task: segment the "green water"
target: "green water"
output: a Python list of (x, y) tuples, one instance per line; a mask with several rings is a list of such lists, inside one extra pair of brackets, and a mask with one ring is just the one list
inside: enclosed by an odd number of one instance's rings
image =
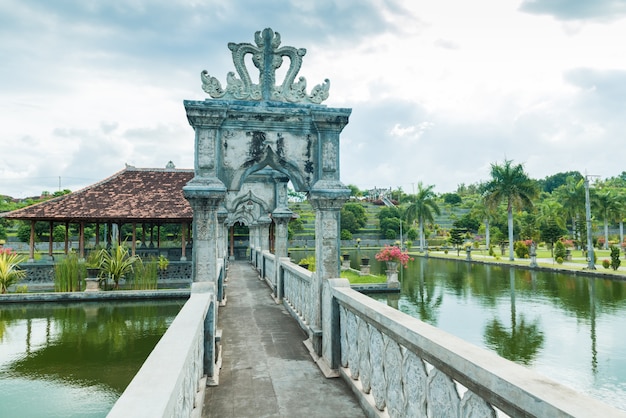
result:
[[(372, 297), (421, 320), (474, 344), (493, 351), (506, 358), (530, 368), (550, 378), (626, 411), (626, 282), (591, 278), (481, 264), (422, 258), (417, 258), (401, 274), (401, 295), (377, 294)], [(373, 260), (372, 273), (380, 273), (380, 266)]]
[(0, 305), (0, 417), (104, 417), (124, 390), (181, 308), (185, 300), (171, 301), (129, 302), (88, 302), (81, 304), (25, 304), (20, 306)]

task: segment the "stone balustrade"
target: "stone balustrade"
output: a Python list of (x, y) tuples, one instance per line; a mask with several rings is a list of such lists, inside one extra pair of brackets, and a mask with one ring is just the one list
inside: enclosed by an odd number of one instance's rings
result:
[(311, 300), (312, 293), (311, 286), (311, 280), (312, 272), (291, 262), (285, 262), (280, 265), (282, 273), (283, 295), (283, 301), (288, 310), (290, 310), (295, 319), (299, 321), (301, 326), (306, 329), (309, 325), (311, 321), (311, 311), (312, 307)]
[(550, 380), (522, 366), (504, 359), (491, 352), (475, 346), (370, 298), (352, 289), (346, 279), (330, 279), (323, 286), (323, 356), (329, 367), (336, 368), (358, 397), (369, 416), (401, 417), (414, 416), (488, 417), (505, 416), (563, 417), (626, 416), (625, 413)]

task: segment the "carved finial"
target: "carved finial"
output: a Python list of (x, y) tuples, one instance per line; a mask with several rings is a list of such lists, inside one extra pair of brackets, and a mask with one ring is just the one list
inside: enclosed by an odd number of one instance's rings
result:
[[(254, 34), (256, 46), (249, 43), (229, 43), (228, 48), (232, 51), (233, 62), (239, 78), (232, 72), (227, 73), (227, 85), (225, 91), (219, 81), (205, 70), (201, 72), (202, 89), (213, 98), (244, 100), (255, 100), (276, 101), (298, 103), (310, 103), (319, 104), (328, 98), (329, 94), (330, 83), (328, 79), (313, 88), (310, 95), (306, 91), (306, 81), (305, 77), (299, 77), (298, 81), (294, 82), (302, 64), (302, 58), (306, 53), (306, 49), (287, 46), (280, 47), (281, 39), (280, 34), (267, 27), (262, 33), (258, 31)], [(245, 64), (245, 58), (247, 54), (252, 54), (252, 62), (259, 71), (259, 84), (253, 84)], [(282, 84), (277, 87), (275, 78), (276, 70), (283, 64), (283, 57), (289, 58), (290, 65)]]

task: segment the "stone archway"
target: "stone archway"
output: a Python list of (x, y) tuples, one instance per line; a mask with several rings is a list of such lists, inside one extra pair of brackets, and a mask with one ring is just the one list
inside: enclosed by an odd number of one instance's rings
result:
[[(351, 191), (340, 182), (339, 136), (348, 121), (352, 109), (330, 108), (320, 103), (328, 97), (330, 82), (326, 80), (307, 93), (305, 77), (295, 80), (307, 50), (281, 45), (280, 34), (268, 28), (255, 34), (255, 45), (247, 43), (228, 43), (237, 73), (228, 72), (226, 88), (222, 88), (220, 82), (205, 71), (201, 73), (203, 88), (212, 98), (201, 101), (184, 101), (188, 120), (195, 132), (195, 177), (182, 189), (194, 211), (194, 281), (215, 281), (218, 252), (218, 213), (226, 202), (235, 202), (238, 195), (253, 176), (263, 176), (264, 170), (270, 169), (283, 175), (291, 181), (297, 191), (305, 192), (316, 211), (316, 266), (318, 285), (321, 292), (321, 280), (339, 276), (340, 269), (339, 250), (339, 213)], [(292, 216), (286, 205), (286, 182), (283, 196), (281, 187), (275, 188), (275, 198), (264, 198), (277, 230), (277, 256), (286, 256), (287, 223)], [(259, 83), (253, 83), (246, 67), (245, 57), (252, 54), (252, 61), (259, 72)], [(290, 61), (285, 80), (276, 86), (275, 74), (286, 57)], [(264, 222), (266, 214), (259, 214), (252, 222)], [(236, 205), (225, 208), (227, 212), (237, 210)], [(284, 235), (284, 243), (278, 244), (278, 239)]]

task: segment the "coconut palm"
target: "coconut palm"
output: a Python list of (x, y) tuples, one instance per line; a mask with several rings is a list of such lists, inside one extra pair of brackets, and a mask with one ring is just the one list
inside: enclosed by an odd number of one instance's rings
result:
[(26, 271), (19, 268), (19, 264), (27, 260), (25, 257), (13, 252), (9, 250), (4, 250), (0, 249), (0, 293), (6, 293), (9, 287), (23, 279), (26, 275)]
[(611, 189), (605, 189), (597, 192), (593, 201), (592, 199), (592, 204), (603, 220), (604, 224), (604, 235), (605, 239), (603, 249), (608, 249), (608, 243), (609, 239), (608, 232), (608, 223), (609, 219), (614, 219), (617, 212), (618, 212), (620, 203), (617, 194)]
[[(584, 217), (585, 207), (585, 196), (584, 179), (578, 180), (578, 181), (573, 177), (568, 177), (565, 184), (559, 187), (554, 191), (560, 203), (563, 205), (565, 211), (572, 221), (572, 238), (577, 239), (576, 231), (577, 231), (576, 225), (579, 219)], [(582, 242), (582, 237), (577, 238)]]
[(409, 224), (417, 220), (419, 224), (420, 242), (420, 251), (424, 251), (425, 242), (424, 231), (425, 222), (434, 222), (434, 218), (433, 214), (440, 215), (440, 210), (435, 200), (437, 195), (433, 192), (434, 185), (424, 187), (422, 182), (418, 182), (418, 193), (414, 196), (414, 200), (407, 208), (405, 212), (405, 216)]
[(499, 165), (495, 163), (491, 165), (491, 179), (485, 186), (484, 198), (486, 205), (492, 208), (496, 208), (503, 200), (506, 202), (508, 219), (509, 260), (514, 260), (513, 223), (513, 208), (520, 210), (524, 207), (532, 207), (532, 200), (537, 196), (538, 191), (534, 183), (524, 171), (522, 164), (513, 165), (512, 160), (505, 160), (503, 164)]

